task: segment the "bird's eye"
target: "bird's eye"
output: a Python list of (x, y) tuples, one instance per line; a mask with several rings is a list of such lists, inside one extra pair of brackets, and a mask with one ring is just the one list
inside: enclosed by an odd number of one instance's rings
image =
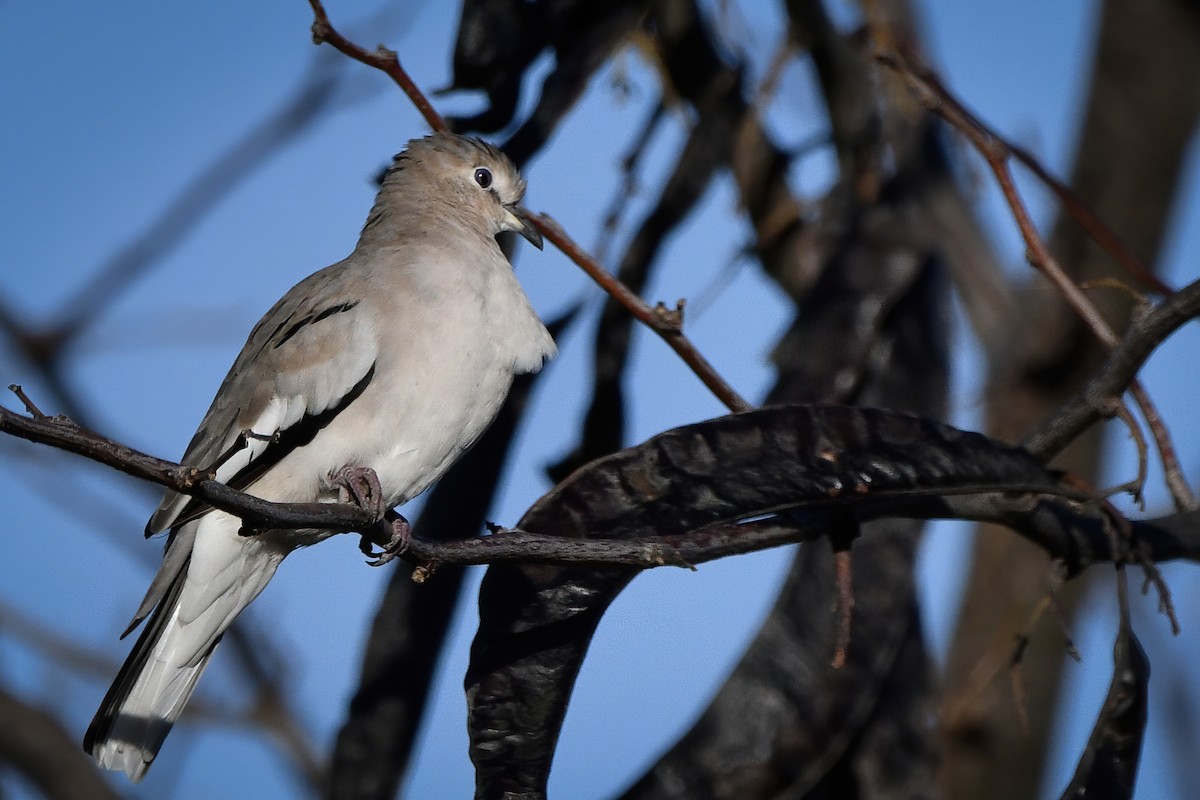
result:
[(474, 179), (479, 186), (484, 189), (488, 189), (493, 184), (493, 177), (492, 173), (489, 169), (480, 167), (476, 169), (474, 173)]

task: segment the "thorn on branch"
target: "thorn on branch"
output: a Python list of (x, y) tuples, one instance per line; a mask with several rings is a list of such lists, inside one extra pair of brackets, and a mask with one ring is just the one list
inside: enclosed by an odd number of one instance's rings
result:
[(328, 20), (324, 19), (318, 19), (313, 22), (311, 28), (313, 45), (321, 45), (327, 41), (327, 37), (330, 31), (330, 26)]
[(678, 332), (682, 331), (684, 311), (686, 304), (686, 299), (682, 298), (678, 300), (674, 309), (668, 309), (662, 301), (658, 302), (654, 309), (654, 313), (657, 319), (664, 325), (673, 331)]

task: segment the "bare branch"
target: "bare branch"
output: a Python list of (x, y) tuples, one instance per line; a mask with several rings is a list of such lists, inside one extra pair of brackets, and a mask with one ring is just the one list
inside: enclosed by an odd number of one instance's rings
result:
[[(478, 538), (440, 542), (415, 539), (402, 557), (430, 572), (440, 564), (479, 564), (506, 561), (568, 563), (645, 568), (691, 565), (740, 553), (746, 553), (826, 535), (834, 517), (850, 508), (860, 521), (886, 517), (967, 519), (1005, 524), (1065, 560), (1073, 574), (1096, 561), (1123, 557), (1097, 531), (1095, 518), (1071, 511), (1053, 498), (1084, 502), (1089, 495), (1028, 477), (1002, 478), (998, 477), (946, 482), (939, 478), (936, 485), (887, 488), (877, 480), (869, 491), (803, 491), (784, 500), (742, 508), (744, 517), (802, 511), (809, 517), (788, 519), (786, 525), (769, 518), (759, 523), (700, 523), (709, 510), (653, 508), (650, 516), (667, 514), (680, 521), (685, 511), (698, 521), (656, 536), (579, 537), (566, 530), (551, 534), (505, 531)], [(202, 500), (247, 521), (247, 536), (262, 528), (283, 529), (313, 528), (358, 533), (371, 530), (378, 521), (356, 505), (325, 503), (291, 504), (265, 501), (222, 485), (208, 474), (150, 456), (83, 429), (64, 418), (34, 419), (0, 407), (0, 432), (63, 449)], [(1168, 528), (1157, 521), (1134, 524), (1147, 559), (1200, 558), (1200, 534), (1190, 516), (1182, 516)], [(850, 413), (833, 407), (796, 407), (799, 414)], [(994, 444), (1000, 463), (1019, 457), (1021, 451)], [(968, 437), (967, 442), (987, 442), (983, 437), (942, 428), (946, 435)], [(697, 426), (688, 426), (670, 434), (678, 437)], [(874, 411), (884, 422), (897, 415)], [(804, 468), (798, 463), (789, 467), (801, 476)], [(608, 466), (596, 463), (592, 469), (599, 474)], [(852, 446), (858, 450), (872, 445), (860, 441)], [(932, 441), (922, 440), (921, 447), (938, 447)], [(552, 502), (548, 494), (535, 508)], [(754, 493), (769, 488), (756, 482)], [(661, 530), (647, 521), (644, 530)], [(584, 479), (576, 474), (576, 493)], [(639, 448), (658, 447), (653, 441)], [(820, 475), (803, 480), (820, 482)]]
[(413, 103), (434, 131), (439, 132), (448, 130), (446, 123), (402, 67), (396, 53), (381, 45), (373, 52), (368, 51), (345, 38), (332, 25), (320, 0), (309, 0), (314, 14), (312, 32), (314, 44), (327, 43), (348, 57), (379, 70), (390, 76)]
[(56, 800), (117, 800), (120, 796), (114, 792), (73, 740), (55, 719), (45, 711), (34, 707), (0, 688), (0, 717), (4, 722), (0, 727), (0, 764), (10, 764), (41, 792), (42, 796)]
[[(605, 270), (565, 233), (562, 227), (548, 216), (539, 214), (533, 217), (534, 224), (544, 236), (556, 245), (637, 319), (645, 324), (666, 341), (696, 373), (715, 395), (732, 410), (744, 410), (751, 407), (717, 372), (682, 333), (680, 324), (674, 317), (657, 312)], [(391, 76), (424, 116), (434, 130), (446, 130), (446, 124), (401, 66), (394, 52), (381, 47), (373, 54), (348, 40), (333, 28), (320, 0), (309, 0), (314, 12), (313, 36), (316, 43), (327, 42), (349, 57), (380, 70)]]
[(1196, 281), (1170, 296), (1152, 310), (1134, 319), (1120, 344), (1116, 347), (1099, 371), (1079, 394), (1061, 407), (1022, 443), (1024, 447), (1045, 460), (1054, 456), (1087, 427), (1102, 418), (1113, 414), (1122, 394), (1133, 382), (1137, 373), (1156, 347), (1175, 330), (1200, 314), (1200, 281)]
[(587, 273), (596, 283), (640, 321), (661, 337), (697, 375), (712, 392), (732, 411), (748, 410), (752, 406), (728, 384), (682, 332), (682, 320), (664, 309), (651, 307), (598, 263), (573, 241), (556, 221), (544, 214), (535, 214), (531, 219), (545, 238), (553, 243)]
[[(1119, 343), (1118, 337), (1096, 307), (1062, 268), (1044, 243), (1015, 185), (1009, 163), (1014, 154), (1013, 147), (972, 115), (949, 92), (932, 72), (915, 67), (897, 47), (882, 47), (876, 54), (877, 59), (900, 75), (926, 107), (958, 129), (979, 153), (991, 169), (1026, 244), (1026, 255), (1028, 262), (1052, 283), (1063, 298), (1105, 347), (1113, 350)], [(1167, 482), (1177, 507), (1182, 510), (1196, 507), (1197, 501), (1184, 479), (1175, 451), (1155, 406), (1138, 380), (1129, 383), (1130, 390), (1151, 427), (1166, 474), (1172, 478)], [(1139, 265), (1138, 277), (1149, 272)]]

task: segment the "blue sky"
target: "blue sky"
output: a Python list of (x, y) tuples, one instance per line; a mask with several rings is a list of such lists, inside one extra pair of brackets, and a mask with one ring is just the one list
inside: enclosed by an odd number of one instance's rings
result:
[[(0, 93), (8, 123), (0, 127), (0, 293), (30, 320), (43, 320), (215, 159), (294, 92), (316, 61), (333, 67), (341, 56), (312, 46), (305, 2), (79, 5), (66, 14), (54, 5), (19, 1), (0, 4)], [(165, 458), (179, 455), (251, 325), (289, 285), (350, 251), (374, 192), (371, 178), (405, 140), (426, 132), (418, 115), (382, 75), (345, 63), (339, 107), (253, 172), (159, 264), (104, 314), (69, 356), (70, 378), (103, 432)], [(723, 560), (693, 573), (662, 570), (640, 577), (607, 614), (584, 667), (563, 735), (550, 788), (558, 797), (607, 797), (635, 776), (688, 726), (736, 660), (773, 599), (791, 554), (785, 550)], [(12, 609), (118, 663), (128, 648), (116, 639), (148, 583), (160, 549), (139, 536), (154, 500), (134, 481), (41, 448), (0, 441), (0, 492), (4, 498), (0, 609)], [(1093, 3), (927, 1), (920, 4), (932, 56), (948, 83), (981, 117), (1066, 175), (1090, 59), (1097, 10)], [(366, 568), (351, 537), (339, 537), (290, 558), (250, 615), (287, 656), (296, 712), (326, 752), (351, 691), (371, 614), (388, 572)], [(726, 274), (748, 232), (730, 220), (736, 197), (723, 179), (668, 248), (648, 295), (652, 300), (699, 296), (715, 282), (724, 287), (707, 308), (688, 317), (688, 333), (740, 392), (759, 398), (772, 380), (765, 356), (789, 319), (785, 302), (752, 267)], [(529, 207), (553, 213), (584, 246), (597, 246), (600, 223), (616, 190), (614, 166), (655, 95), (653, 78), (636, 56), (626, 54), (604, 72), (546, 152), (527, 169)], [(145, 782), (130, 797), (287, 797), (293, 780), (261, 739), (198, 723), (177, 729)], [(543, 383), (493, 519), (512, 523), (548, 486), (541, 469), (573, 443), (589, 391), (587, 336), (595, 313), (561, 342), (562, 354)], [(461, 681), (475, 620), (469, 603), (460, 616), (408, 783), (407, 797), (468, 796), (471, 785)], [(378, 4), (329, 3), (335, 24), (367, 46), (386, 41), (425, 88), (447, 86), (457, 6), (427, 1), (374, 17)], [(724, 410), (659, 342), (639, 333), (631, 385), (631, 441)], [(1110, 674), (1111, 592), (1104, 592), (1075, 634), (1086, 660), (1065, 673), (1073, 687), (1057, 733), (1047, 797), (1062, 789), (1090, 728)], [(6, 638), (0, 640), (0, 679), (58, 712), (72, 732), (81, 735), (109, 679), (81, 678)], [(1186, 330), (1161, 349), (1144, 373), (1194, 477), (1200, 469), (1200, 431), (1190, 407), (1196, 395), (1195, 332)], [(922, 596), (931, 643), (943, 649), (960, 589), (951, 579), (970, 545), (961, 527), (939, 525), (924, 549)], [(1185, 633), (1172, 641), (1152, 612), (1139, 617), (1157, 677), (1200, 658), (1194, 626), (1198, 582), (1182, 568), (1168, 568)], [(516, 267), (535, 305), (546, 318), (596, 291), (564, 257), (551, 251), (521, 253)], [(791, 67), (768, 121), (784, 142), (800, 142), (821, 129), (818, 98), (805, 67)], [(1194, 158), (1165, 259), (1168, 277), (1178, 285), (1196, 277), (1200, 236), (1200, 175)], [(1197, 764), (1172, 752), (1160, 725), (1149, 736), (1138, 797), (1162, 797), (1174, 780), (1200, 781)], [(776, 3), (742, 2), (727, 35), (765, 62), (783, 28)], [(683, 139), (676, 119), (656, 140), (627, 220), (637, 220)], [(979, 205), (999, 250), (1016, 271), (1024, 268), (1012, 221), (981, 177)], [(974, 353), (965, 345), (956, 354), (956, 420), (973, 425), (983, 402)], [(211, 704), (232, 708), (241, 700), (219, 655), (198, 691)], [(22, 383), (34, 398), (50, 398), (31, 369), (0, 349), (0, 381)], [(799, 164), (796, 185), (815, 193), (829, 178), (829, 154), (818, 153)], [(1043, 224), (1054, 211), (1044, 193), (1025, 181), (1030, 203)], [(1133, 470), (1131, 451), (1123, 446), (1111, 460), (1114, 483)], [(478, 97), (438, 99), (444, 113), (478, 109)], [(744, 335), (729, 336), (730, 319), (756, 321)], [(1194, 694), (1175, 706), (1195, 716), (1200, 706)], [(1165, 495), (1152, 487), (1150, 508), (1166, 508)], [(628, 98), (612, 88), (617, 77), (633, 86)], [(87, 502), (61, 502), (80, 492)]]

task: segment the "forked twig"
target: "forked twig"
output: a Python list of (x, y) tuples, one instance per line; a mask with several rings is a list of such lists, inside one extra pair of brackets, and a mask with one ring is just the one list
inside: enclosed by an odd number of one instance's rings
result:
[[(928, 110), (938, 115), (962, 133), (983, 158), (992, 172), (1008, 205), (1026, 246), (1026, 257), (1030, 264), (1052, 283), (1067, 303), (1107, 349), (1114, 350), (1121, 340), (1079, 287), (1065, 272), (1044, 243), (1015, 184), (1009, 161), (1018, 156), (1014, 148), (965, 109), (930, 71), (916, 67), (905, 57), (900, 46), (883, 45), (876, 51), (877, 60), (898, 74)], [(1177, 507), (1183, 510), (1197, 507), (1197, 501), (1182, 473), (1173, 444), (1157, 410), (1141, 383), (1135, 377), (1128, 386), (1151, 430), (1168, 479), (1167, 483)], [(1034, 172), (1041, 178), (1048, 173), (1040, 169)], [(1134, 273), (1139, 276), (1148, 271), (1141, 267)], [(1033, 160), (1026, 152), (1022, 161)], [(880, 41), (892, 41), (891, 37), (880, 37)]]

